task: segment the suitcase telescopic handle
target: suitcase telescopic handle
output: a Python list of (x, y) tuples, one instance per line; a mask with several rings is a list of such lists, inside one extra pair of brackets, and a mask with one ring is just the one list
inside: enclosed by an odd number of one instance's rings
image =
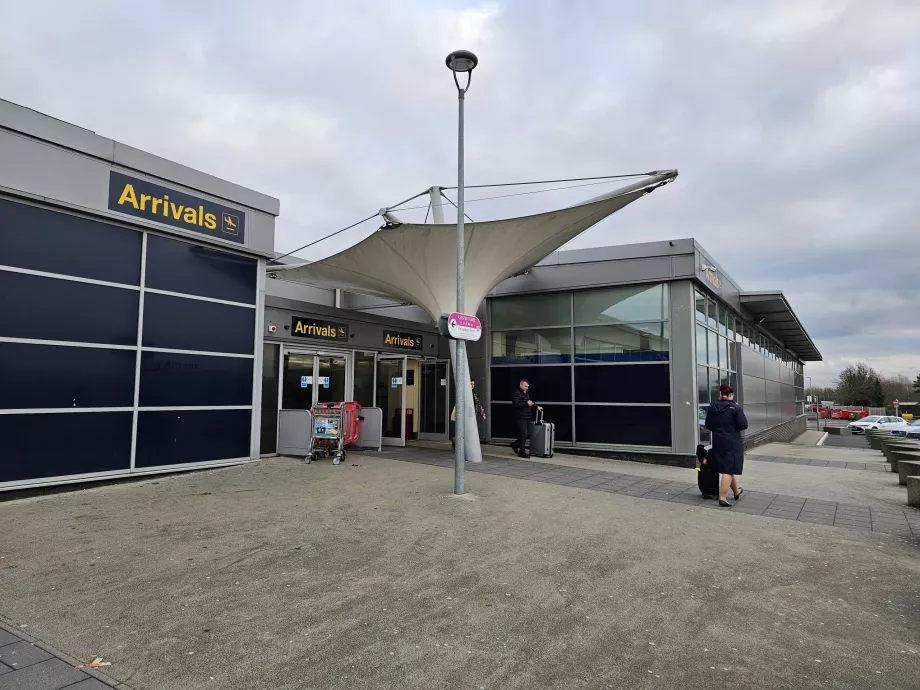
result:
[(543, 423), (543, 410), (539, 409), (537, 409), (536, 413), (536, 417), (535, 424), (540, 425)]

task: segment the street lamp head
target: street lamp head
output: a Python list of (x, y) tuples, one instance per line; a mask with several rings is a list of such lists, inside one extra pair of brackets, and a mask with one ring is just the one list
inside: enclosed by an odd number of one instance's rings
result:
[(448, 68), (455, 72), (471, 72), (478, 64), (478, 58), (472, 52), (464, 50), (457, 50), (448, 55), (445, 61)]

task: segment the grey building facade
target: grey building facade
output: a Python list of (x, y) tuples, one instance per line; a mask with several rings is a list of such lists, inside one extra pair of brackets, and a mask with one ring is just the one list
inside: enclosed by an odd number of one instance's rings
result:
[(504, 282), (492, 292), (482, 314), (490, 332), (474, 356), (480, 372), (488, 371), (491, 413), (490, 436), (494, 440), (511, 438), (508, 407), (512, 390), (521, 378), (530, 379), (533, 398), (545, 403), (546, 414), (556, 422), (559, 446), (633, 454), (692, 456), (698, 443), (708, 443), (708, 433), (700, 426), (707, 405), (717, 397), (720, 384), (732, 385), (752, 424), (746, 433), (751, 443), (768, 438), (788, 438), (804, 430), (804, 362), (820, 359), (820, 355), (781, 293), (746, 293), (694, 239), (557, 252), (524, 275)]
[[(0, 101), (0, 426), (0, 491), (246, 462), (278, 453), (283, 418), (320, 402), (350, 400), (381, 409), (383, 444), (400, 446), (417, 439), (448, 440), (455, 391), (446, 342), (418, 307), (380, 298), (276, 280), (272, 270), (278, 200), (138, 150), (20, 106)], [(486, 416), (479, 429), (482, 438), (497, 443), (511, 440), (511, 394), (522, 377), (531, 380), (533, 395), (557, 427), (557, 446), (578, 451), (616, 454), (654, 462), (685, 463), (708, 437), (698, 422), (722, 383), (731, 383), (750, 418), (749, 442), (791, 437), (804, 429), (804, 363), (821, 357), (781, 292), (746, 293), (694, 239), (558, 252), (494, 289), (478, 311), (484, 327), (481, 341), (469, 345), (470, 366)]]
[(23, 107), (0, 100), (0, 490), (233, 463), (258, 458), (265, 267), (274, 247), (274, 220), (280, 210), (278, 200), (163, 159)]
[[(510, 396), (522, 377), (531, 381), (533, 395), (557, 426), (557, 443), (561, 448), (616, 454), (656, 462), (687, 463), (698, 445), (709, 440), (700, 422), (722, 383), (731, 384), (752, 422), (746, 434), (750, 443), (793, 437), (805, 429), (803, 363), (821, 357), (781, 293), (746, 293), (694, 239), (679, 240), (554, 253), (525, 274), (505, 281), (492, 292), (478, 312), (484, 327), (482, 340), (468, 344), (470, 367), (488, 415), (479, 432), (485, 440), (501, 443), (512, 439)], [(414, 438), (446, 438), (454, 389), (445, 344), (419, 308), (382, 299), (268, 280), (267, 321), (280, 329), (266, 335), (265, 362), (278, 362), (264, 390), (295, 387), (304, 365), (284, 361), (284, 352), (305, 353), (310, 374), (324, 375), (323, 352), (340, 355), (342, 391), (365, 405), (385, 406), (391, 442), (398, 445)], [(341, 326), (348, 332), (347, 340), (322, 344), (322, 337), (298, 338), (285, 330), (295, 318)], [(392, 329), (424, 335), (424, 349), (408, 351), (386, 346), (383, 334)], [(322, 388), (304, 398), (280, 393), (279, 410), (322, 399)], [(406, 367), (406, 393), (384, 389), (395, 367)], [(375, 386), (358, 384), (362, 369)], [(414, 421), (392, 418), (404, 408)], [(262, 452), (274, 452), (270, 442)]]

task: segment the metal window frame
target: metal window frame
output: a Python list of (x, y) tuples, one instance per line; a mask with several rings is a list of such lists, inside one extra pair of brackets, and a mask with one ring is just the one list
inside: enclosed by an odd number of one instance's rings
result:
[(134, 285), (68, 275), (38, 270), (5, 265), (0, 265), (0, 271), (10, 273), (14, 273), (58, 280), (116, 288), (137, 291), (141, 289), (140, 285)]
[[(514, 327), (493, 329), (492, 311), (496, 300), (530, 296), (524, 294), (488, 299), (488, 316), (490, 326), (490, 336), (487, 344), (486, 359), (489, 371), (494, 369), (527, 367), (550, 368), (568, 367), (570, 371), (570, 391), (572, 400), (568, 402), (539, 401), (547, 405), (567, 405), (571, 407), (572, 442), (568, 443), (562, 441), (559, 445), (604, 450), (646, 450), (659, 453), (665, 448), (673, 451), (673, 442), (668, 446), (636, 446), (601, 444), (578, 444), (575, 405), (621, 407), (641, 406), (656, 407), (673, 407), (672, 403), (584, 403), (575, 401), (575, 368), (598, 366), (673, 365), (673, 340), (670, 336), (671, 319), (670, 314), (671, 296), (669, 290), (670, 281), (656, 281), (648, 283), (648, 287), (661, 286), (663, 300), (669, 307), (662, 306), (662, 318), (644, 319), (607, 323), (575, 323), (575, 294), (601, 290), (614, 289), (621, 286), (613, 286), (575, 290), (571, 289), (555, 291), (551, 294), (567, 293), (569, 300), (569, 325)], [(581, 328), (653, 323), (661, 324), (669, 329), (667, 361), (637, 362), (576, 362), (575, 329)], [(558, 363), (529, 363), (493, 364), (492, 334), (508, 332), (562, 330), (569, 329), (570, 347), (570, 361)], [(511, 405), (510, 401), (492, 400), (494, 393), (490, 390), (489, 405)], [(491, 419), (488, 429), (491, 437)], [(657, 350), (653, 352), (665, 352), (665, 350)]]

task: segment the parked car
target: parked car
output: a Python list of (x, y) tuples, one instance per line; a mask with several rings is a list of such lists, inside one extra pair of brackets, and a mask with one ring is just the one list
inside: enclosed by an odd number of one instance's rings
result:
[(854, 434), (864, 433), (867, 429), (871, 429), (875, 430), (880, 429), (893, 429), (907, 426), (907, 421), (900, 417), (890, 417), (871, 415), (860, 420), (849, 423), (847, 427)]
[(911, 422), (906, 425), (893, 428), (890, 432), (893, 435), (902, 437), (906, 437), (912, 433), (920, 433), (920, 418)]

